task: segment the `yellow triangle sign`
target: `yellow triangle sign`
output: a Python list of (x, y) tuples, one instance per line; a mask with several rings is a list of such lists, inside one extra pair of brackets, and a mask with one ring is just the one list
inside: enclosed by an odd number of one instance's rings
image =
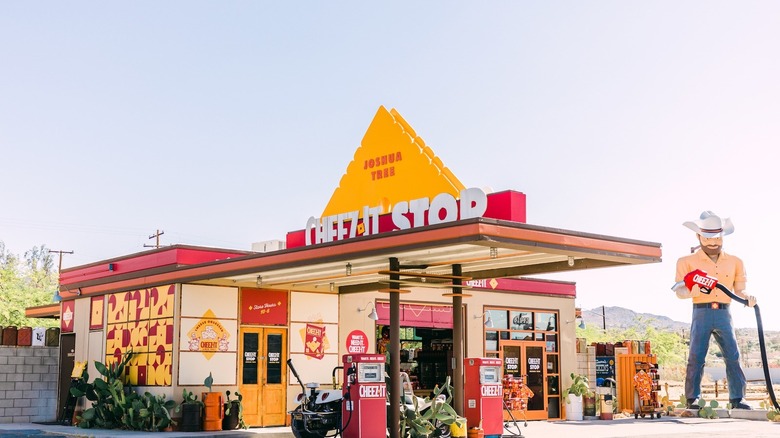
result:
[(432, 198), (441, 193), (448, 193), (457, 199), (465, 187), (414, 131), (395, 109), (388, 111), (384, 106), (380, 106), (368, 129), (324, 211), (322, 217), (339, 214), (349, 211), (361, 210), (365, 206), (382, 206), (382, 213), (390, 212), (396, 203), (425, 197)]

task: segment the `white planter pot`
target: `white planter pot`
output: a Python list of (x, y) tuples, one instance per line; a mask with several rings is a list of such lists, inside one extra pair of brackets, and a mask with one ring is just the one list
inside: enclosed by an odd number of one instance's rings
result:
[(565, 405), (566, 420), (580, 421), (583, 420), (583, 401), (582, 396), (576, 396), (572, 394), (568, 394), (568, 399)]

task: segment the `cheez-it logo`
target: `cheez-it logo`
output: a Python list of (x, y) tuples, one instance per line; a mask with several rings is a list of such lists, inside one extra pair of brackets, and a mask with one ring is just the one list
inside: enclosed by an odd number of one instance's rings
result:
[(711, 278), (707, 276), (703, 276), (698, 274), (694, 276), (694, 282), (706, 288), (712, 288), (714, 284), (714, 279)]

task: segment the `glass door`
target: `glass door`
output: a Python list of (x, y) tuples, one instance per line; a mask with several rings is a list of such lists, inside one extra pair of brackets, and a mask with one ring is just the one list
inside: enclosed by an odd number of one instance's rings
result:
[(531, 391), (535, 394), (528, 402), (528, 408), (527, 419), (548, 419), (547, 394), (547, 380), (545, 376), (546, 359), (544, 342), (526, 342), (522, 344), (523, 370), (526, 376), (526, 384)]
[[(546, 360), (545, 343), (537, 341), (501, 341), (500, 354), (502, 361), (504, 375), (510, 375), (517, 379), (522, 379), (527, 387), (535, 394), (528, 399), (527, 410), (524, 417), (530, 420), (548, 420), (547, 397)], [(523, 413), (517, 412), (522, 417)]]

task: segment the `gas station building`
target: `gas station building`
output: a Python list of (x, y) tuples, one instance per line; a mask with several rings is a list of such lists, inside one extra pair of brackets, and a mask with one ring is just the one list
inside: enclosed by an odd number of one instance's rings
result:
[(300, 388), (285, 364), (290, 357), (303, 381), (332, 385), (332, 372), (345, 354), (390, 352), (390, 392), (401, 390), (400, 371), (406, 372), (416, 393), (427, 395), (449, 375), (453, 385), (453, 407), (463, 413), (463, 358), (500, 358), (504, 372), (523, 377), (535, 396), (529, 400), (527, 419), (562, 419), (561, 390), (569, 385), (569, 374), (575, 371), (575, 283), (530, 278), (539, 274), (660, 262), (661, 244), (527, 224), (525, 194), (511, 190), (490, 193), (463, 185), (396, 111), (380, 107), (323, 214), (293, 224), (285, 239), (267, 242), (260, 252), (174, 245), (61, 270), (60, 281), (61, 355), (61, 403), (74, 362), (88, 360), (90, 377), (97, 375), (92, 361), (112, 362), (128, 351), (135, 353), (126, 374), (130, 384), (180, 401), (182, 388), (200, 393), (205, 377), (212, 373), (215, 391), (239, 390), (243, 395), (245, 421), (255, 427), (286, 425)]

